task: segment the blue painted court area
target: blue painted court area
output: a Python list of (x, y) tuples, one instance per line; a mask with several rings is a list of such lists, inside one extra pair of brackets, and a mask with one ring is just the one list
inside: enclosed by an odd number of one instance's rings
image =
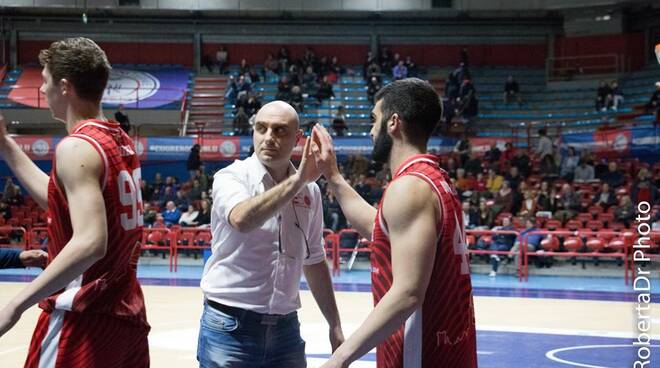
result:
[[(501, 332), (489, 331), (478, 331), (478, 356), (480, 368), (523, 367), (543, 368), (564, 367), (620, 368), (633, 366), (636, 358), (636, 350), (632, 346), (633, 339), (581, 336)], [(660, 356), (660, 345), (651, 345), (651, 356)]]

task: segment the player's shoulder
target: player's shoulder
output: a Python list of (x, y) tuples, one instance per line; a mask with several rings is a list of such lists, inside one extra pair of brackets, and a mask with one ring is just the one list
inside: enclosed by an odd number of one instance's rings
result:
[(430, 204), (434, 204), (437, 200), (433, 199), (435, 195), (431, 186), (426, 180), (415, 175), (407, 174), (397, 178), (390, 183), (385, 194), (383, 205), (385, 209), (391, 208), (400, 211), (418, 211), (423, 209)]

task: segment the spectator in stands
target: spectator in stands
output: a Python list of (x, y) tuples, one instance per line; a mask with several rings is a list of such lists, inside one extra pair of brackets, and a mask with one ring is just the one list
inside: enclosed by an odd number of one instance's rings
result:
[(238, 93), (238, 87), (235, 79), (233, 75), (230, 75), (227, 84), (227, 88), (224, 96), (226, 100), (232, 104), (235, 104), (237, 99)]
[(367, 95), (370, 102), (372, 105), (374, 102), (374, 97), (377, 93), (382, 87), (382, 86), (379, 80), (376, 76), (372, 76), (369, 80), (368, 84), (367, 85)]
[(337, 113), (333, 119), (332, 124), (332, 128), (336, 136), (341, 137), (345, 135), (349, 128), (346, 123), (344, 113), (344, 107), (340, 105), (337, 109)]
[[(505, 142), (507, 143), (504, 143), (504, 151), (500, 157), (501, 161), (501, 163), (510, 163), (516, 155), (516, 151), (513, 147), (513, 143), (509, 142)], [(518, 171), (520, 171), (520, 168), (518, 168)]]
[(259, 74), (255, 68), (254, 67), (250, 67), (248, 72), (247, 75), (249, 78), (249, 83), (252, 84), (260, 82), (261, 78)]
[(244, 74), (243, 74), (241, 75), (240, 75), (237, 83), (236, 84), (237, 94), (237, 98), (240, 98), (242, 93), (249, 93), (252, 89), (251, 83), (246, 78)]
[(639, 203), (643, 201), (648, 202), (652, 207), (656, 202), (657, 196), (657, 192), (655, 184), (652, 180), (650, 174), (646, 168), (641, 168), (638, 173), (637, 177), (634, 181), (631, 187), (631, 196), (634, 203)]
[(197, 201), (201, 200), (203, 191), (201, 187), (200, 181), (199, 181), (196, 176), (193, 182), (192, 187), (189, 192), (188, 197), (193, 201)]
[(287, 48), (282, 46), (278, 52), (277, 58), (279, 62), (280, 66), (279, 69), (280, 71), (284, 71), (288, 70), (288, 66), (290, 59), (289, 52)]
[(219, 74), (223, 74), (225, 71), (225, 69), (228, 64), (228, 58), (229, 56), (227, 50), (222, 46), (221, 46), (216, 53), (216, 61), (218, 68), (218, 70)]
[(247, 102), (245, 111), (248, 116), (251, 117), (257, 113), (257, 112), (261, 107), (261, 101), (260, 101), (258, 96), (256, 95), (251, 94), (248, 99)]
[(601, 189), (594, 197), (592, 203), (595, 205), (599, 205), (606, 210), (611, 206), (616, 204), (616, 196), (614, 192), (610, 187), (608, 183), (602, 183)]
[(624, 184), (625, 178), (622, 172), (618, 170), (617, 163), (614, 161), (610, 161), (608, 164), (608, 171), (603, 174), (600, 179), (604, 182), (608, 183), (611, 188), (616, 189), (620, 187)]
[(153, 199), (154, 187), (147, 180), (143, 179), (142, 178), (140, 186), (141, 185), (142, 198), (144, 202), (149, 202)]
[(493, 164), (499, 161), (501, 156), (501, 152), (499, 148), (497, 146), (497, 142), (493, 142), (491, 145), (490, 150), (485, 153), (484, 158), (485, 160), (491, 164)]
[(124, 108), (123, 104), (119, 104), (117, 110), (114, 115), (115, 119), (120, 125), (121, 129), (128, 134), (129, 134), (130, 128), (130, 123), (128, 115), (124, 112)]
[(200, 212), (195, 209), (195, 208), (193, 204), (189, 204), (187, 208), (187, 211), (182, 214), (181, 215), (179, 219), (178, 224), (184, 227), (187, 227), (196, 226), (195, 220)]
[(376, 77), (380, 82), (382, 79), (382, 71), (380, 67), (376, 62), (372, 62), (369, 66), (366, 71), (366, 76), (369, 81), (372, 77)]
[(387, 71), (391, 70), (392, 66), (392, 54), (388, 47), (385, 47), (381, 50), (380, 55), (380, 65), (382, 69), (383, 70), (387, 70)]
[(6, 202), (10, 206), (19, 206), (24, 203), (24, 199), (20, 192), (20, 187), (12, 183), (14, 182), (8, 179), (8, 183), (6, 183), (3, 196), (2, 201)]
[(647, 112), (653, 112), (655, 115), (655, 120), (656, 122), (660, 121), (660, 82), (655, 82), (655, 90), (651, 97), (649, 101), (645, 106)]
[(460, 87), (460, 83), (466, 79), (470, 79), (470, 74), (466, 64), (464, 63), (460, 63), (458, 67), (453, 71), (452, 71), (451, 75), (449, 79), (456, 84), (457, 87)]
[(157, 217), (157, 213), (153, 208), (150, 202), (146, 201), (145, 201), (143, 205), (143, 222), (146, 227), (152, 227), (155, 222)]
[(319, 104), (320, 104), (325, 100), (333, 98), (335, 98), (335, 95), (333, 90), (333, 86), (328, 81), (328, 77), (324, 76), (320, 85), (317, 92), (316, 96), (318, 100)]
[[(541, 242), (545, 236), (541, 234), (529, 234), (541, 230), (536, 227), (537, 222), (535, 217), (531, 216), (525, 219), (525, 228), (516, 239), (513, 247), (510, 252), (510, 256), (514, 257), (515, 264), (518, 264), (519, 250), (521, 245), (526, 243), (528, 252), (538, 252), (541, 248)], [(547, 262), (546, 257), (540, 257), (534, 257), (538, 266), (544, 265)], [(545, 260), (541, 263), (540, 263), (541, 259)]]
[(459, 56), (459, 63), (467, 67), (469, 64), (469, 57), (467, 48), (463, 47), (464, 48), (461, 48)]
[(291, 90), (290, 96), (288, 101), (290, 105), (294, 107), (294, 108), (298, 113), (302, 113), (304, 108), (304, 97), (303, 97), (301, 88), (297, 85), (294, 85)]
[(0, 269), (37, 267), (40, 268), (45, 268), (49, 258), (48, 253), (40, 249), (25, 250), (9, 248), (0, 248)]
[(249, 118), (245, 111), (244, 107), (239, 107), (237, 112), (235, 115), (232, 123), (235, 136), (236, 135), (248, 135), (250, 129)]
[(464, 168), (458, 168), (456, 171), (456, 175), (455, 186), (460, 192), (474, 190), (474, 185), (473, 181), (472, 181), (466, 177), (466, 172)]
[(526, 217), (535, 215), (537, 211), (537, 201), (534, 197), (532, 190), (525, 190), (523, 193), (523, 199), (520, 210), (517, 215), (521, 216)]
[(530, 175), (531, 169), (531, 162), (530, 157), (526, 154), (524, 150), (520, 149), (515, 151), (514, 157), (511, 162), (511, 165), (518, 167), (519, 172), (522, 176), (526, 178)]
[(162, 207), (164, 207), (166, 203), (172, 201), (172, 202), (176, 200), (176, 195), (174, 191), (173, 187), (168, 185), (164, 187), (163, 191), (160, 195), (160, 200), (159, 200), (161, 208)]
[(169, 227), (173, 225), (178, 223), (180, 216), (181, 218), (181, 213), (173, 201), (169, 201), (166, 205), (166, 210), (162, 214), (163, 219), (166, 226)]
[(338, 58), (337, 56), (333, 56), (330, 63), (329, 68), (329, 72), (335, 74), (336, 78), (340, 78), (338, 77), (345, 73), (345, 68), (339, 63)]
[(341, 229), (342, 219), (342, 215), (340, 206), (338, 202), (330, 190), (325, 197), (323, 207), (325, 209), (327, 221), (325, 222), (333, 232), (337, 232)]
[(186, 166), (189, 173), (191, 179), (195, 177), (196, 171), (200, 169), (201, 164), (202, 166), (200, 153), (201, 147), (199, 144), (194, 144), (190, 150), (187, 160), (187, 164)]
[(487, 200), (484, 198), (480, 198), (479, 201), (478, 215), (478, 219), (476, 225), (476, 229), (490, 229), (493, 225), (496, 217), (495, 213), (492, 209), (488, 204)]
[(556, 206), (556, 202), (557, 196), (554, 188), (551, 188), (548, 181), (545, 180), (541, 182), (540, 188), (537, 194), (536, 198), (537, 210), (540, 211), (550, 212), (554, 212)]
[[(512, 234), (493, 234), (491, 243), (487, 244), (480, 239), (477, 245), (477, 249), (487, 249), (493, 251), (510, 251), (512, 248), (516, 239), (516, 235)], [(513, 231), (516, 229), (512, 226), (510, 217), (502, 217), (502, 226), (496, 226), (491, 229), (495, 231)], [(488, 276), (495, 277), (497, 274), (500, 260), (500, 256), (496, 254), (491, 254), (490, 258), (492, 269)]]
[(604, 81), (601, 81), (597, 90), (597, 95), (595, 104), (596, 110), (601, 111), (605, 111), (611, 102), (612, 98), (612, 90), (608, 84)]
[(560, 177), (565, 180), (572, 181), (574, 177), (576, 168), (577, 168), (579, 162), (579, 158), (576, 153), (575, 148), (570, 145), (567, 150), (567, 154), (562, 160), (560, 168)]
[(194, 219), (193, 223), (197, 226), (202, 226), (210, 224), (210, 220), (211, 214), (210, 215), (211, 206), (210, 202), (207, 200), (201, 200), (200, 203), (201, 208), (198, 212), (198, 216)]
[(458, 92), (458, 98), (456, 99), (455, 110), (455, 114), (460, 117), (468, 132), (474, 132), (474, 126), (475, 120), (478, 114), (478, 100), (476, 96), (476, 89), (469, 78), (464, 78)]
[(471, 146), (467, 132), (465, 132), (462, 137), (462, 138), (457, 141), (453, 149), (454, 154), (458, 155), (459, 159), (459, 165), (463, 167), (466, 165), (471, 151)]
[(517, 191), (519, 187), (520, 183), (524, 181), (524, 180), (525, 179), (520, 176), (518, 168), (514, 166), (510, 167), (509, 172), (505, 174), (504, 179), (509, 182), (510, 186), (511, 186), (512, 190)]
[(536, 156), (539, 161), (543, 162), (546, 156), (550, 156), (554, 161), (554, 153), (552, 140), (547, 136), (547, 131), (544, 127), (538, 130), (539, 139), (537, 147), (535, 151)]
[(179, 208), (181, 212), (185, 211), (187, 208), (191, 203), (191, 199), (189, 196), (189, 192), (186, 190), (181, 189), (181, 190), (176, 191), (175, 199), (174, 202), (178, 209)]
[(278, 83), (278, 91), (276, 96), (276, 100), (288, 101), (290, 99), (291, 91), (291, 84), (290, 84), (288, 76), (284, 75), (286, 76), (282, 76), (282, 77)]
[(614, 212), (615, 217), (615, 221), (624, 223), (626, 227), (629, 227), (631, 222), (634, 220), (636, 214), (635, 207), (632, 202), (629, 195), (623, 195), (620, 200), (619, 203)]
[(272, 53), (268, 53), (266, 59), (263, 64), (264, 68), (265, 79), (268, 81), (272, 81), (276, 79), (276, 77), (279, 72), (279, 64), (278, 60), (274, 57)]
[(474, 229), (477, 225), (479, 221), (479, 215), (478, 210), (472, 207), (469, 201), (464, 201), (462, 204), (463, 222), (466, 229)]
[(579, 165), (575, 168), (574, 173), (574, 183), (585, 183), (593, 181), (595, 179), (594, 170), (593, 166), (587, 164), (587, 162), (584, 158), (579, 160)]
[(487, 190), (494, 194), (498, 192), (502, 186), (504, 179), (501, 175), (500, 176), (494, 168), (490, 168), (488, 171), (488, 175), (486, 183), (486, 186)]
[(613, 110), (617, 111), (620, 106), (622, 106), (624, 99), (623, 95), (620, 88), (619, 89), (618, 81), (615, 80), (611, 82), (610, 86), (612, 93), (612, 104), (611, 106)]
[(406, 56), (405, 63), (408, 73), (409, 76), (413, 77), (417, 77), (418, 73), (417, 66), (412, 60), (412, 56)]
[(365, 60), (363, 64), (363, 75), (365, 79), (365, 80), (369, 80), (371, 76), (368, 76), (367, 70), (374, 64), (378, 65), (377, 59), (373, 52), (369, 51), (366, 56)]
[(514, 78), (514, 77), (510, 75), (508, 77), (504, 87), (504, 95), (503, 99), (505, 106), (512, 102), (511, 101), (515, 99), (520, 107), (522, 106), (522, 100), (521, 96), (518, 82)]
[(471, 150), (468, 154), (467, 160), (464, 166), (465, 169), (468, 174), (474, 175), (478, 175), (478, 174), (483, 172), (482, 162), (481, 162), (480, 158), (476, 156)]
[(239, 65), (239, 73), (242, 75), (249, 73), (250, 69), (250, 65), (248, 64), (246, 59), (244, 58), (245, 59), (241, 59), (241, 61)]
[(392, 75), (394, 80), (398, 80), (407, 78), (408, 74), (408, 71), (403, 60), (400, 60), (392, 69)]
[(310, 94), (315, 94), (319, 86), (317, 82), (318, 77), (313, 68), (310, 64), (306, 69), (303, 75), (303, 89), (305, 93)]
[(562, 221), (564, 224), (566, 221), (575, 217), (580, 207), (579, 199), (577, 195), (570, 184), (566, 183), (562, 187), (559, 197), (556, 202), (556, 208), (557, 210), (554, 215), (555, 219)]
[(497, 214), (504, 213), (511, 213), (513, 205), (514, 198), (514, 194), (510, 184), (508, 181), (504, 180), (502, 183), (501, 187), (496, 193), (494, 198), (495, 202), (492, 207), (494, 212)]

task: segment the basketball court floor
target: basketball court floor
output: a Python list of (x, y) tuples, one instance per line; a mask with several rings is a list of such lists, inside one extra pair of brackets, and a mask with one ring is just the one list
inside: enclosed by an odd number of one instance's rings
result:
[[(529, 283), (518, 283), (517, 279), (509, 276), (499, 276), (495, 279), (473, 274), (478, 339), (479, 367), (486, 368), (535, 367), (579, 367), (602, 368), (632, 367), (637, 353), (631, 343), (636, 340), (637, 298), (630, 286), (625, 286), (621, 278), (601, 278), (532, 276)], [(150, 341), (152, 367), (197, 367), (195, 355), (199, 322), (202, 308), (202, 295), (198, 285), (202, 268), (198, 266), (184, 266), (175, 274), (171, 274), (164, 266), (144, 266), (138, 268), (145, 295), (149, 321), (152, 326)], [(334, 279), (338, 303), (346, 336), (355, 330), (370, 311), (372, 304), (368, 271), (352, 271)], [(308, 368), (319, 367), (329, 356), (330, 348), (327, 338), (325, 322), (303, 280), (301, 293), (302, 307), (300, 314), (302, 334), (307, 343)], [(0, 340), (0, 367), (19, 367), (23, 364), (29, 342), (39, 311), (34, 307), (25, 313), (16, 327)], [(37, 274), (38, 270), (2, 270), (0, 274), (0, 306), (4, 305), (23, 285)], [(660, 337), (660, 296), (654, 295), (650, 313), (653, 323), (652, 337), (656, 342)], [(356, 368), (375, 367), (375, 350), (350, 366)], [(655, 362), (660, 361), (660, 343), (654, 342), (650, 350)]]

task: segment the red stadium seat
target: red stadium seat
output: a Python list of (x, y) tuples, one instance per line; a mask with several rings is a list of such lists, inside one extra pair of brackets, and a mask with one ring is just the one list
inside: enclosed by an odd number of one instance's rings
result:
[(577, 216), (577, 220), (585, 224), (589, 221), (591, 221), (593, 217), (592, 216), (590, 213), (579, 213)]
[(604, 212), (603, 207), (602, 207), (599, 205), (593, 205), (588, 208), (588, 212), (594, 216), (595, 217), (599, 214)]
[(613, 213), (605, 212), (607, 213), (602, 213), (597, 216), (597, 219), (607, 223), (608, 225), (612, 223), (614, 220), (614, 215)]
[(199, 231), (195, 236), (194, 241), (194, 245), (199, 246), (210, 246), (211, 244), (212, 235), (211, 235), (210, 231)]
[(193, 245), (194, 241), (195, 235), (194, 231), (193, 231), (186, 230), (181, 232), (178, 236), (177, 243), (177, 245), (182, 246), (188, 246)]
[(580, 222), (580, 221), (575, 220), (571, 220), (567, 222), (565, 228), (569, 229), (571, 231), (575, 231), (582, 227), (582, 225)]
[(586, 227), (587, 228), (593, 231), (598, 231), (605, 227), (603, 221), (599, 220), (592, 220), (587, 222)]
[(546, 221), (545, 225), (544, 225), (547, 230), (556, 230), (560, 228), (561, 228), (561, 222), (558, 220), (553, 220), (555, 219)]
[(569, 237), (564, 240), (564, 241), (563, 245), (566, 250), (570, 252), (576, 252), (580, 251), (583, 247), (583, 242), (581, 238), (579, 237)]
[(604, 245), (604, 241), (598, 237), (591, 237), (587, 239), (586, 244), (587, 249), (591, 252), (599, 252), (603, 249)]
[(541, 248), (546, 251), (558, 251), (560, 247), (559, 239), (555, 236), (550, 235), (545, 238), (541, 241)]

